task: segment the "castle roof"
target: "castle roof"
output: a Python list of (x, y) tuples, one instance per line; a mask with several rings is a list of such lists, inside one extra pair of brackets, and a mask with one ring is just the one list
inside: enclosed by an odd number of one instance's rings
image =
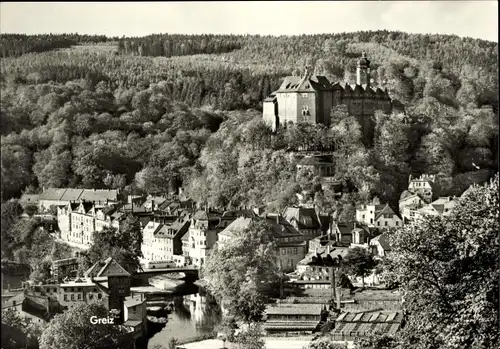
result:
[(366, 56), (366, 52), (362, 52), (362, 57), (358, 60), (358, 64), (357, 62), (358, 67), (369, 67), (370, 65), (370, 60), (368, 60)]

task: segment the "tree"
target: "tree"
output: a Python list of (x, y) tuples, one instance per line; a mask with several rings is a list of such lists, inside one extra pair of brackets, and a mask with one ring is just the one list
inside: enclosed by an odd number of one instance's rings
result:
[(216, 297), (229, 312), (247, 322), (259, 320), (266, 306), (267, 296), (278, 278), (278, 272), (276, 250), (270, 234), (271, 228), (266, 221), (252, 221), (249, 227), (227, 244), (214, 250), (203, 266), (201, 271), (202, 277), (205, 282), (210, 293)]
[(2, 311), (2, 340), (1, 345), (3, 349), (16, 349), (20, 348), (29, 349), (38, 349), (39, 345), (38, 340), (41, 334), (42, 327), (40, 325), (32, 323), (28, 324), (25, 320), (20, 317), (16, 310), (10, 308)]
[(323, 336), (318, 338), (317, 338), (312, 341), (305, 346), (304, 349), (347, 349), (346, 345), (342, 343), (335, 343), (333, 338), (329, 336)]
[(447, 349), (470, 348), (489, 348), (498, 347), (500, 343), (499, 327), (499, 291), (500, 263), (498, 258), (499, 240), (498, 206), (499, 202), (498, 184), (499, 178), (497, 174), (490, 183), (469, 189), (456, 205), (449, 216), (426, 216), (414, 223), (407, 225), (390, 233), (392, 252), (390, 259), (394, 273), (400, 283), (404, 298), (404, 306), (408, 316), (402, 339), (405, 348), (443, 348)]
[(362, 285), (364, 288), (364, 278), (371, 274), (377, 263), (374, 259), (372, 254), (367, 250), (363, 248), (359, 247), (354, 248), (349, 250), (347, 255), (342, 261), (341, 266), (345, 271), (348, 275), (354, 275), (362, 278)]
[(355, 341), (354, 345), (356, 349), (394, 349), (399, 347), (399, 343), (398, 339), (388, 334), (374, 334), (369, 337), (360, 339)]
[(262, 333), (263, 335), (262, 329), (260, 325), (256, 323), (249, 325), (247, 329), (241, 331), (235, 335), (234, 340), (236, 344), (238, 349), (264, 349), (265, 343), (262, 337)]
[(43, 331), (40, 341), (40, 349), (99, 349), (103, 348), (114, 349), (120, 349), (133, 348), (133, 340), (126, 330), (116, 325), (110, 324), (91, 324), (91, 317), (102, 318), (107, 318), (109, 315), (108, 311), (101, 303), (91, 303), (89, 304), (79, 304), (69, 309), (62, 314), (58, 314), (54, 318)]
[(129, 215), (120, 224), (120, 229), (110, 228), (106, 228), (101, 231), (97, 231), (93, 233), (93, 242), (90, 248), (86, 251), (81, 253), (82, 259), (81, 265), (82, 269), (88, 268), (98, 261), (111, 257), (130, 272), (134, 272), (140, 268), (140, 264), (139, 260), (142, 256), (141, 248), (142, 240), (142, 232), (140, 228), (140, 224), (137, 217)]

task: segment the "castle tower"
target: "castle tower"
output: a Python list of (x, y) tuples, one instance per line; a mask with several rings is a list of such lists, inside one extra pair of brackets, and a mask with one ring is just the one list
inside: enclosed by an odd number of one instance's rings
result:
[(363, 52), (361, 57), (357, 64), (356, 77), (356, 84), (361, 85), (365, 84), (369, 86), (370, 82), (370, 62), (366, 57), (366, 52)]

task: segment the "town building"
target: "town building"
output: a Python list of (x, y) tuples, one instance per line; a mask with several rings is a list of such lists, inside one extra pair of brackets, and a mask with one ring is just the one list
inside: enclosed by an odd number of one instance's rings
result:
[(402, 219), (394, 211), (388, 204), (383, 205), (372, 204), (368, 205), (364, 205), (356, 209), (356, 221), (361, 224), (365, 225), (369, 227), (376, 227), (382, 229), (393, 227), (397, 227), (402, 226)]
[(425, 201), (417, 194), (413, 194), (408, 191), (404, 191), (401, 195), (399, 202), (399, 211), (404, 224), (414, 219), (416, 214), (417, 210), (421, 208), (425, 205)]
[(426, 203), (430, 203), (433, 198), (433, 191), (435, 191), (436, 183), (436, 175), (430, 175), (424, 174), (419, 177), (413, 178), (410, 174), (409, 179), (408, 190), (410, 193), (419, 195)]
[(335, 326), (331, 333), (334, 340), (347, 341), (354, 341), (359, 339), (372, 337), (373, 333), (386, 334), (394, 336), (401, 327), (403, 317), (403, 313), (400, 311), (390, 311), (370, 310), (372, 311), (360, 312), (343, 312), (335, 319)]
[(329, 227), (327, 221), (326, 223), (322, 220), (318, 211), (315, 207), (294, 206), (285, 208), (282, 213), (283, 218), (287, 221), (298, 231), (305, 237), (305, 240), (309, 240), (322, 235), (327, 231)]
[(76, 277), (79, 268), (78, 257), (72, 257), (70, 258), (62, 259), (53, 261), (51, 267), (51, 275), (55, 282), (61, 283), (65, 277)]
[(106, 205), (119, 202), (119, 190), (102, 189), (104, 190), (96, 189), (84, 189), (62, 188), (49, 188), (44, 190), (38, 197), (39, 212), (44, 212), (48, 211), (52, 208), (50, 207), (65, 206), (71, 203), (80, 202), (84, 201), (102, 205)]
[(141, 247), (144, 259), (150, 261), (175, 261), (177, 256), (182, 256), (182, 238), (188, 231), (191, 222), (187, 219), (180, 218), (168, 219), (160, 217), (154, 217), (143, 229), (143, 241)]
[(265, 311), (266, 321), (263, 326), (267, 332), (302, 332), (311, 333), (318, 325), (321, 320), (322, 311), (326, 309), (325, 305), (319, 304), (279, 304), (275, 305), (269, 305)]
[(292, 274), (288, 274), (291, 279), (290, 283), (295, 286), (303, 289), (316, 288), (324, 289), (331, 288), (333, 280), (333, 275), (336, 267), (348, 253), (349, 247), (342, 244), (328, 243), (326, 246), (316, 247), (305, 256), (302, 260), (298, 262), (295, 270)]
[(185, 263), (199, 268), (204, 264), (213, 247), (218, 240), (218, 235), (221, 230), (219, 227), (221, 215), (220, 213), (208, 210), (200, 210), (193, 215), (186, 239), (182, 240), (183, 254), (185, 257)]
[(448, 216), (451, 212), (454, 207), (457, 203), (457, 199), (454, 197), (440, 197), (440, 198), (427, 205), (423, 206), (422, 208), (418, 209), (415, 216), (416, 218), (421, 217), (426, 215), (437, 216)]
[(116, 204), (105, 206), (91, 202), (83, 201), (79, 202), (73, 202), (66, 205), (57, 206), (57, 219), (61, 240), (86, 246), (90, 246), (93, 241), (93, 233), (96, 231), (101, 231), (106, 228), (120, 229), (121, 222), (125, 219), (125, 214), (120, 210), (120, 206)]
[(384, 257), (391, 253), (392, 250), (389, 239), (386, 233), (377, 236), (372, 239), (371, 239), (369, 244), (371, 248), (372, 253), (376, 256), (379, 257)]
[(386, 113), (390, 113), (392, 109), (392, 103), (386, 89), (371, 87), (370, 63), (364, 51), (357, 64), (356, 84), (338, 83), (333, 84), (324, 76), (313, 75), (311, 68), (306, 68), (303, 77), (293, 76), (286, 77), (280, 87), (263, 101), (263, 117), (265, 122), (275, 130), (281, 126), (285, 126), (289, 123), (309, 123), (330, 125), (331, 113), (333, 107), (340, 105), (345, 105), (349, 114), (357, 116), (364, 131), (375, 111), (380, 110)]
[(270, 229), (270, 233), (277, 243), (277, 250), (279, 266), (283, 272), (293, 271), (297, 263), (304, 257), (307, 252), (307, 243), (308, 237), (301, 233), (290, 223), (280, 215), (269, 215), (265, 218), (261, 217), (255, 217), (249, 218), (243, 217), (239, 217), (222, 231), (219, 234), (218, 246), (222, 247), (228, 243), (233, 239), (241, 235), (250, 227), (252, 223), (259, 222), (268, 222)]

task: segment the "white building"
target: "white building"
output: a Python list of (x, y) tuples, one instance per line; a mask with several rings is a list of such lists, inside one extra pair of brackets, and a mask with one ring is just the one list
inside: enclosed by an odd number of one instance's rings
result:
[(435, 187), (436, 177), (435, 175), (430, 175), (424, 174), (417, 178), (413, 178), (410, 174), (409, 181), (408, 190), (410, 193), (417, 194), (427, 203), (431, 202), (433, 197), (433, 191)]
[(374, 227), (382, 229), (386, 228), (402, 226), (402, 220), (394, 211), (388, 204), (384, 205), (373, 205), (365, 205), (357, 209), (356, 210), (356, 221), (361, 224), (365, 225), (372, 228)]

